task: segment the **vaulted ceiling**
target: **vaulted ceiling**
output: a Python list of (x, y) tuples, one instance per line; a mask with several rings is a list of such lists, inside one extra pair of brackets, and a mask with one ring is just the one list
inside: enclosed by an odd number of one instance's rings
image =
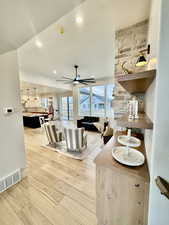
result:
[(53, 23), (62, 17), (69, 12), (84, 0), (0, 0), (0, 54), (11, 50), (19, 47), (29, 40), (31, 38), (36, 35), (52, 23)]
[[(74, 70), (73, 65), (77, 63), (80, 67), (78, 72), (84, 77), (94, 76), (98, 79), (112, 77), (114, 64), (113, 60), (115, 51), (114, 41), (114, 30), (126, 27), (145, 19), (149, 17), (150, 0), (78, 0), (0, 0), (0, 54), (18, 48), (19, 66), (21, 78), (26, 77), (30, 77), (31, 83), (34, 83), (33, 78), (37, 77), (39, 85), (40, 76), (51, 78), (53, 83), (64, 75), (74, 76)], [(58, 83), (56, 83), (57, 88), (64, 87)]]
[[(36, 73), (58, 79), (65, 75), (74, 76), (74, 70), (73, 65), (76, 64), (80, 65), (79, 72), (83, 77), (95, 76), (97, 78), (111, 77), (113, 74), (114, 61), (113, 63), (115, 45), (113, 41), (114, 37), (114, 30), (128, 26), (145, 19), (149, 14), (149, 0), (104, 0), (86, 0), (79, 6), (58, 20), (42, 32), (19, 49), (19, 53), (20, 69), (22, 73)], [(36, 41), (41, 43), (40, 49), (36, 45)]]

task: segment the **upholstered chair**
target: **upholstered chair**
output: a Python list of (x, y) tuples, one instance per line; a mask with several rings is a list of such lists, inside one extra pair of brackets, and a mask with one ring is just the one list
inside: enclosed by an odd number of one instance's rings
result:
[(59, 142), (62, 142), (64, 139), (62, 131), (59, 131), (54, 124), (45, 123), (44, 125), (44, 129), (48, 140), (49, 144), (55, 144)]
[(69, 151), (74, 151), (81, 152), (87, 148), (87, 135), (85, 133), (85, 129), (83, 128), (64, 128), (64, 134), (66, 142), (68, 152)]

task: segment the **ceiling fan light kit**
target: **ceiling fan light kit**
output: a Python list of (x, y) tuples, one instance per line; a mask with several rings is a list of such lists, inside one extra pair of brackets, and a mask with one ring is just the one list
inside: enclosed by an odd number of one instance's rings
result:
[(81, 79), (79, 73), (78, 75), (78, 70), (79, 66), (78, 65), (74, 65), (75, 71), (75, 77), (76, 78), (72, 79), (69, 77), (62, 76), (64, 77), (60, 80), (56, 80), (58, 81), (62, 81), (68, 83), (72, 83), (74, 85), (81, 84), (88, 85), (96, 82), (94, 77), (86, 78)]

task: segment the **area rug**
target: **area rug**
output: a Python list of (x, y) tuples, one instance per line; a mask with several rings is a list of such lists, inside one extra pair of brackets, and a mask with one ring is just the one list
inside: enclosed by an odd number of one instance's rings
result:
[(62, 142), (63, 143), (55, 144), (50, 144), (44, 145), (41, 147), (48, 149), (59, 153), (68, 157), (78, 160), (84, 160), (92, 151), (93, 150), (89, 147), (88, 147), (84, 150), (81, 152), (75, 152), (67, 151), (66, 143)]

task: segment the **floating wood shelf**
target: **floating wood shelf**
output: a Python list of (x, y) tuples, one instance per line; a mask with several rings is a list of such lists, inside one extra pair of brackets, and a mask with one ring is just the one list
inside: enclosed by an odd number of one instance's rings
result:
[(117, 120), (117, 125), (122, 127), (135, 128), (149, 129), (153, 129), (153, 124), (151, 120), (150, 120), (146, 114), (139, 114), (139, 119), (135, 120), (129, 120), (128, 118), (128, 114), (127, 114), (122, 117), (118, 119)]
[(122, 87), (126, 89), (128, 92), (132, 94), (137, 93), (145, 93), (148, 88), (154, 79), (156, 75), (156, 70), (149, 70), (147, 71), (141, 72), (133, 74), (130, 74), (118, 76), (116, 77), (118, 82), (119, 83), (120, 83)]

